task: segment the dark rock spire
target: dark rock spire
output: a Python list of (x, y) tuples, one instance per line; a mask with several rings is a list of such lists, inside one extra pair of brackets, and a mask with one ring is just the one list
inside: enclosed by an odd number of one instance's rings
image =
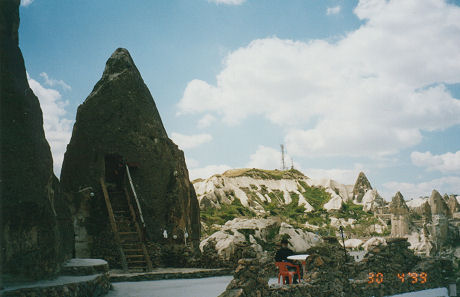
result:
[(44, 134), (42, 113), (38, 99), (28, 85), (23, 57), (18, 42), (19, 14), (20, 0), (1, 0), (0, 5), (0, 109), (1, 125), (0, 129), (1, 163), (0, 167), (1, 235), (0, 265), (3, 274), (24, 275), (34, 278), (46, 277), (55, 273), (59, 268), (60, 263), (71, 254), (73, 247), (73, 230), (69, 213), (61, 195), (57, 178), (53, 174), (53, 162), (49, 146)]
[[(190, 182), (183, 152), (168, 138), (154, 101), (127, 49), (119, 48), (109, 57), (101, 79), (97, 82), (92, 92), (79, 107), (71, 139), (65, 154), (61, 175), (61, 179), (64, 190), (69, 194), (90, 186), (95, 194), (91, 201), (86, 201), (87, 205), (79, 210), (79, 203), (84, 203), (76, 195), (72, 195), (75, 215), (84, 217), (82, 227), (87, 230), (88, 236), (85, 240), (91, 256), (109, 258), (103, 251), (104, 246), (108, 250), (110, 244), (104, 234), (110, 233), (106, 208), (100, 184), (100, 177), (108, 178), (109, 170), (109, 159), (115, 156), (128, 163), (133, 165), (132, 177), (139, 199), (145, 221), (147, 240), (153, 242), (183, 244), (185, 231), (189, 234), (188, 241), (198, 245), (200, 235), (199, 206), (193, 186)], [(169, 235), (167, 241), (162, 237), (165, 229)], [(88, 214), (81, 212), (86, 207)]]

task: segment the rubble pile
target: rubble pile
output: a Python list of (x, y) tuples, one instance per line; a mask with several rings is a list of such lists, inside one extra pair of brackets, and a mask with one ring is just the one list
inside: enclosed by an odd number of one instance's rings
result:
[[(324, 242), (318, 246), (308, 249), (307, 254), (311, 255), (307, 258), (306, 265), (306, 278), (308, 282), (318, 280), (324, 283), (323, 289), (329, 291), (333, 289), (337, 290), (339, 285), (341, 291), (346, 284), (345, 283), (348, 278), (348, 264), (346, 263), (345, 252), (335, 237), (324, 237)], [(348, 260), (352, 261), (351, 256)], [(326, 287), (331, 286), (331, 289)]]
[(268, 274), (266, 269), (268, 261), (261, 259), (261, 260), (254, 258), (246, 258), (238, 260), (238, 266), (234, 273), (234, 278), (227, 287), (226, 290), (218, 297), (262, 297), (269, 296), (268, 278)]
[(396, 273), (405, 272), (409, 272), (417, 264), (421, 261), (421, 258), (415, 255), (412, 251), (407, 248), (410, 246), (406, 238), (391, 238), (386, 240), (386, 245), (382, 244), (374, 247), (368, 251), (363, 260), (356, 265), (357, 272), (360, 272), (359, 278), (363, 279), (367, 277), (368, 272)]

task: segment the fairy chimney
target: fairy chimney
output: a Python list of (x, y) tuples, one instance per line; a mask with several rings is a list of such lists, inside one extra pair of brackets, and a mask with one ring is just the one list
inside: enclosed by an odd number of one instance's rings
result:
[(398, 191), (392, 199), (390, 204), (391, 222), (391, 237), (403, 237), (409, 234), (409, 209), (405, 202), (405, 201), (401, 193)]
[(432, 228), (431, 233), (432, 239), (438, 246), (443, 245), (446, 241), (448, 237), (448, 231), (449, 227), (448, 222), (449, 209), (447, 205), (442, 197), (438, 191), (433, 190), (431, 195), (428, 201), (430, 205), (432, 216), (431, 221), (432, 219), (431, 228)]
[(71, 139), (65, 154), (61, 176), (62, 188), (68, 193), (76, 193), (85, 189), (92, 191), (93, 196), (72, 194), (73, 210), (78, 231), (77, 238), (80, 253), (84, 256), (106, 257), (111, 250), (111, 240), (108, 214), (101, 183), (102, 178), (109, 188), (132, 191), (126, 168), (130, 171), (131, 180), (139, 202), (139, 208), (134, 204), (137, 213), (142, 212), (147, 241), (160, 243), (166, 245), (192, 243), (196, 248), (199, 244), (200, 232), (199, 206), (193, 186), (190, 181), (183, 152), (168, 136), (149, 90), (145, 84), (130, 54), (126, 49), (118, 48), (108, 60), (102, 76), (84, 102), (79, 106)]

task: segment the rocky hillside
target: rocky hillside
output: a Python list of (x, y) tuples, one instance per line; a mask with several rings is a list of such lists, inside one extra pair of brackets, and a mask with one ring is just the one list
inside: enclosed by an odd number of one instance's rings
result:
[(285, 171), (253, 169), (234, 169), (211, 177), (205, 180), (201, 179), (193, 181), (202, 210), (210, 207), (219, 208), (226, 204), (230, 204), (237, 199), (245, 207), (257, 214), (264, 214), (271, 210), (266, 206), (272, 204), (283, 205), (288, 205), (294, 202), (299, 206), (303, 207), (306, 212), (323, 209), (328, 210), (340, 210), (344, 203), (351, 202), (364, 205), (365, 210), (369, 210), (375, 207), (385, 205), (384, 201), (377, 192), (373, 190), (366, 176), (361, 172), (358, 177), (355, 185), (345, 185), (330, 179), (311, 179), (295, 169)]
[(367, 212), (381, 207), (385, 207), (386, 203), (376, 190), (373, 190), (363, 172), (360, 174), (355, 185), (344, 185), (330, 179), (312, 179), (296, 170), (281, 171), (277, 170), (245, 169), (235, 169), (227, 171), (220, 175), (215, 175), (205, 180), (195, 180), (194, 185), (200, 204), (203, 227), (204, 231), (209, 234), (214, 225), (223, 225), (227, 221), (237, 217), (279, 217), (284, 221), (295, 226), (305, 227), (315, 231), (323, 227), (347, 224), (348, 220), (365, 220), (367, 224), (381, 223), (382, 227), (376, 229), (382, 231), (384, 223), (374, 220), (367, 222), (371, 215)]
[[(363, 172), (354, 185), (344, 185), (330, 179), (312, 179), (297, 170), (289, 170), (233, 169), (205, 180), (201, 179), (193, 182), (201, 208), (202, 240), (200, 247), (203, 250), (215, 250), (221, 259), (230, 260), (238, 253), (239, 247), (245, 246), (259, 253), (273, 251), (281, 238), (287, 238), (292, 249), (297, 252), (302, 252), (321, 241), (321, 236), (337, 235), (340, 226), (344, 227), (346, 233), (366, 237), (388, 234), (387, 222), (373, 216), (371, 210), (384, 207), (386, 203), (371, 186)], [(359, 241), (362, 245), (365, 241)]]
[[(263, 251), (273, 251), (279, 239), (285, 237), (289, 239), (290, 247), (297, 252), (301, 252), (319, 243), (322, 236), (340, 236), (339, 230), (342, 226), (346, 237), (345, 246), (351, 249), (367, 249), (376, 242), (383, 243), (390, 237), (407, 237), (413, 250), (420, 254), (434, 253), (436, 245), (455, 247), (458, 235), (455, 231), (458, 225), (456, 217), (460, 215), (458, 202), (454, 196), (441, 196), (435, 190), (432, 199), (419, 199), (407, 205), (401, 194), (397, 193), (390, 204), (382, 198), (363, 172), (360, 172), (354, 185), (345, 185), (330, 179), (312, 179), (296, 170), (287, 170), (235, 169), (208, 178), (193, 181), (201, 209), (202, 237), (200, 248), (204, 250), (214, 249), (222, 259), (232, 260), (239, 247), (245, 245), (259, 254)], [(432, 215), (438, 212), (442, 211), (441, 226)]]

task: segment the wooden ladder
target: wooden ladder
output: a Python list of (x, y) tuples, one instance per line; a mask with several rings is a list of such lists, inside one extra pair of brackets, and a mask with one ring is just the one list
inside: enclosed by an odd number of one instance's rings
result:
[[(142, 258), (141, 255), (145, 261), (147, 271), (151, 271), (153, 269), (151, 260), (145, 245), (144, 242), (144, 236), (143, 229), (141, 229), (136, 218), (136, 214), (128, 191), (125, 187), (124, 190), (125, 195), (128, 205), (131, 218), (131, 222), (134, 224), (137, 235), (138, 240), (141, 250), (133, 251), (134, 252), (138, 252), (133, 255), (131, 253), (128, 257), (128, 265), (130, 261), (130, 259), (134, 259), (134, 261), (138, 261), (138, 263), (142, 263), (140, 258)], [(142, 255), (138, 253), (142, 251)]]
[(137, 221), (135, 211), (132, 205), (129, 193), (125, 188), (121, 191), (108, 191), (102, 178), (101, 182), (112, 228), (113, 233), (114, 231), (116, 244), (118, 245), (122, 262), (122, 266), (125, 271), (129, 270), (132, 271), (138, 270), (147, 271), (152, 271), (152, 265), (151, 260), (144, 243), (144, 234)]

